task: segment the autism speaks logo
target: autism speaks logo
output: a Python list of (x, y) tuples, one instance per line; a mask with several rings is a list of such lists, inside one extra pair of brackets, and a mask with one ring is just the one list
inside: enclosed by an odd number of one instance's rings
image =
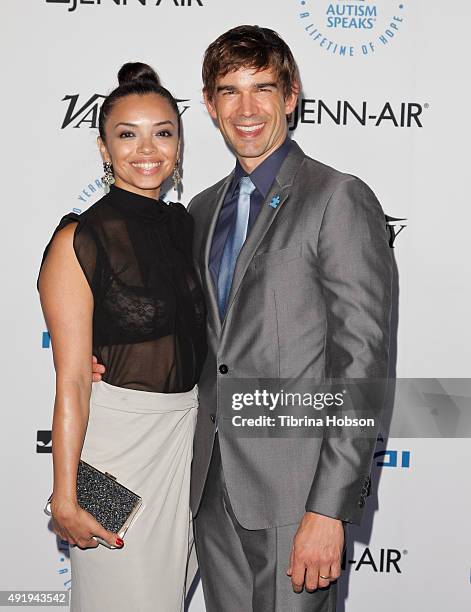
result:
[(399, 1), (387, 0), (378, 0), (374, 2), (367, 0), (362, 0), (329, 2), (316, 0), (296, 0), (299, 12), (299, 19), (307, 35), (319, 46), (321, 50), (332, 55), (347, 57), (372, 55), (380, 49), (389, 46), (399, 35), (404, 23), (405, 4)]

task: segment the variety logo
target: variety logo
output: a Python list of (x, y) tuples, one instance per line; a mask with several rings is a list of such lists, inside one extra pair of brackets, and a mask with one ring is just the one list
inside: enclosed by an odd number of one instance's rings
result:
[(75, 11), (79, 5), (97, 5), (132, 6), (152, 6), (156, 7), (163, 6), (188, 7), (196, 6), (203, 7), (203, 0), (45, 0), (46, 3), (55, 4), (61, 4), (68, 5), (68, 11), (71, 12)]
[(52, 453), (52, 430), (38, 430), (37, 434), (36, 453)]
[(354, 571), (358, 571), (367, 568), (374, 573), (396, 573), (401, 574), (402, 572), (400, 565), (403, 555), (407, 555), (407, 550), (400, 551), (396, 549), (382, 548), (378, 551), (374, 551), (366, 546), (358, 560), (352, 559), (347, 559), (347, 551), (345, 551), (341, 566), (344, 571), (348, 564), (355, 566)]
[[(74, 128), (79, 128), (83, 126), (90, 128), (97, 128), (98, 124), (99, 110), (106, 96), (94, 93), (86, 102), (79, 102), (80, 94), (66, 94), (62, 100), (68, 102), (68, 106), (61, 127), (63, 129), (70, 126)], [(188, 103), (189, 99), (177, 99), (176, 100), (179, 106), (180, 116), (191, 106)]]
[(429, 108), (429, 103), (407, 102), (401, 102), (396, 104), (386, 101), (381, 105), (371, 108), (371, 104), (366, 101), (352, 102), (345, 100), (338, 100), (330, 102), (320, 99), (301, 98), (296, 108), (289, 118), (289, 130), (295, 130), (299, 123), (303, 124), (348, 126), (355, 125), (373, 127), (391, 126), (395, 128), (423, 128), (422, 113)]
[(390, 237), (389, 242), (389, 246), (394, 249), (394, 244), (397, 237), (407, 225), (401, 222), (407, 221), (407, 218), (398, 218), (392, 217), (388, 215), (385, 215), (387, 227), (389, 232)]
[(384, 450), (380, 451), (374, 453), (374, 459), (376, 459), (376, 465), (379, 467), (406, 468), (410, 468), (410, 459), (411, 451)]
[(63, 101), (68, 101), (68, 106), (61, 128), (62, 129), (67, 127), (77, 119), (79, 120), (71, 127), (78, 128), (85, 124), (86, 127), (95, 128), (98, 126), (98, 116), (100, 107), (106, 96), (94, 93), (83, 105), (78, 104), (79, 94), (69, 95), (64, 96)]
[(298, 7), (298, 14), (299, 20), (309, 38), (324, 52), (342, 57), (365, 56), (374, 54), (377, 50), (389, 45), (399, 34), (404, 24), (405, 3), (392, 0), (386, 0), (380, 4), (370, 0), (357, 0), (329, 2), (322, 0), (296, 0)]

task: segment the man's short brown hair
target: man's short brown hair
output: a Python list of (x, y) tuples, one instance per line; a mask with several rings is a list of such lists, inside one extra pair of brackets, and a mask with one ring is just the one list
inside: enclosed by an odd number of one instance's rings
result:
[(272, 69), (276, 75), (282, 87), (285, 98), (298, 89), (300, 84), (298, 69), (290, 48), (276, 32), (270, 29), (257, 26), (242, 25), (228, 31), (217, 38), (207, 49), (204, 56), (202, 72), (204, 92), (210, 100), (214, 97), (217, 79), (241, 68), (252, 68), (256, 70)]

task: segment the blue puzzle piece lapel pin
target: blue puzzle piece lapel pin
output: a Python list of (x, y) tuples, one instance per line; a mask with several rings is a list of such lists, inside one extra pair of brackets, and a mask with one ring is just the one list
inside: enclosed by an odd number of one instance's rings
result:
[(271, 200), (269, 204), (272, 208), (276, 209), (280, 202), (280, 197), (279, 195), (275, 195)]

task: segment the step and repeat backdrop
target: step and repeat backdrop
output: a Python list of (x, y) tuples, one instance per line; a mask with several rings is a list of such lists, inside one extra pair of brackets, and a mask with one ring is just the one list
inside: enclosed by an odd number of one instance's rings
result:
[[(446, 391), (438, 379), (469, 378), (471, 356), (469, 258), (471, 217), (468, 199), (469, 158), (469, 82), (466, 58), (471, 6), (464, 0), (446, 3), (435, 0), (337, 0), (53, 0), (4, 0), (0, 8), (2, 19), (2, 218), (3, 400), (2, 413), (0, 590), (69, 590), (71, 585), (68, 549), (57, 541), (42, 510), (52, 485), (51, 426), (54, 392), (52, 353), (35, 286), (41, 253), (60, 217), (69, 211), (83, 211), (102, 196), (102, 167), (96, 144), (98, 112), (105, 96), (116, 84), (117, 69), (127, 60), (150, 63), (178, 100), (184, 128), (183, 203), (230, 172), (235, 162), (204, 107), (201, 90), (201, 61), (205, 49), (219, 34), (239, 24), (256, 24), (276, 29), (289, 44), (299, 65), (303, 85), (298, 106), (290, 122), (290, 134), (311, 157), (363, 178), (373, 189), (383, 205), (397, 267), (397, 285), (394, 323), (396, 334), (392, 349), (397, 377), (431, 379), (438, 396)], [(471, 507), (469, 468), (471, 452), (468, 438), (379, 438), (373, 465), (374, 488), (361, 527), (350, 528), (340, 587), (339, 611), (370, 612), (469, 610), (471, 601), (469, 519)], [(196, 586), (189, 612), (205, 612), (201, 585)], [(171, 190), (166, 197), (175, 200), (177, 194)]]

